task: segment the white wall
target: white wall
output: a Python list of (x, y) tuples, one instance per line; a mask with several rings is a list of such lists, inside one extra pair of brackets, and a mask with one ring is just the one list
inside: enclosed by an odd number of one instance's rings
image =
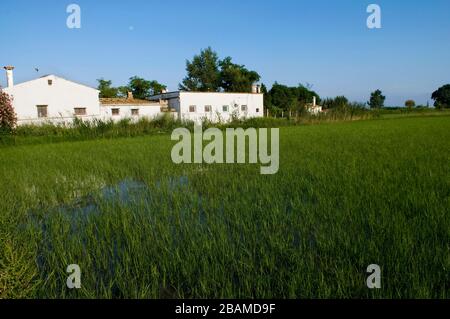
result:
[[(136, 120), (142, 118), (153, 119), (156, 117), (161, 115), (161, 107), (159, 104), (149, 105), (144, 105), (140, 104), (136, 105), (129, 104), (119, 105), (114, 104), (110, 105), (106, 104), (101, 104), (101, 118), (105, 120), (113, 119), (114, 121), (118, 121), (125, 118), (136, 119)], [(112, 109), (117, 109), (115, 108), (120, 108), (119, 115), (112, 115)], [(139, 116), (133, 116), (132, 114), (132, 109), (139, 109)]]
[[(100, 114), (99, 91), (95, 89), (51, 75), (45, 77), (15, 85), (15, 86), (3, 89), (4, 91), (13, 97), (13, 105), (18, 118), (18, 124), (33, 123), (38, 123), (47, 121), (56, 122), (69, 122), (73, 120), (74, 116), (74, 108), (86, 108), (86, 115), (79, 118), (88, 119), (98, 117)], [(48, 118), (38, 118), (37, 105), (47, 105)], [(52, 85), (48, 85), (48, 80), (52, 80)]]
[[(172, 105), (170, 106), (175, 108), (179, 114), (180, 118), (186, 120), (192, 120), (198, 122), (207, 119), (214, 122), (222, 121), (225, 122), (230, 120), (233, 114), (239, 118), (264, 117), (263, 94), (237, 93), (210, 93), (180, 92), (179, 101), (176, 99), (172, 99)], [(188, 112), (191, 105), (196, 106), (196, 112)], [(211, 112), (205, 112), (205, 106), (211, 106)], [(228, 105), (228, 112), (223, 112), (223, 106)], [(243, 105), (247, 105), (247, 110), (243, 112), (241, 108)]]
[(316, 107), (311, 107), (307, 108), (307, 110), (310, 114), (317, 115), (321, 113), (322, 111), (322, 106), (314, 106)]

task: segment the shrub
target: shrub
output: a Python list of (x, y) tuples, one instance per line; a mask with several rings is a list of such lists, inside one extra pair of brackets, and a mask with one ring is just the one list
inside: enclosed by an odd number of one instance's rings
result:
[(0, 133), (9, 133), (13, 132), (17, 125), (17, 118), (16, 114), (12, 105), (12, 101), (11, 97), (0, 88)]
[(338, 96), (334, 98), (329, 98), (324, 100), (322, 104), (323, 108), (326, 109), (334, 109), (336, 108), (343, 109), (350, 105), (348, 99), (344, 96)]

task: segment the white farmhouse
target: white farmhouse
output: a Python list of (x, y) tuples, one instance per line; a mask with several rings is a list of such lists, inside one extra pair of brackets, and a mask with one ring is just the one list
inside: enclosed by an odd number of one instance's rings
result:
[(7, 72), (7, 87), (3, 90), (13, 98), (13, 106), (18, 118), (18, 124), (39, 123), (50, 121), (55, 123), (68, 122), (72, 121), (75, 115), (85, 119), (92, 119), (100, 116), (99, 90), (98, 90), (82, 84), (76, 83), (54, 75), (47, 75), (34, 80), (29, 81), (14, 85), (13, 74), (14, 67), (9, 66), (5, 68)]
[(235, 93), (213, 92), (189, 92), (181, 91), (165, 93), (153, 96), (149, 99), (156, 102), (157, 101), (162, 104), (167, 103), (169, 108), (176, 111), (179, 119), (200, 122), (203, 120), (208, 120), (212, 122), (225, 122), (235, 118), (242, 118), (264, 117), (263, 95), (260, 91), (259, 86), (254, 86), (251, 93)]
[(13, 78), (14, 66), (5, 67), (7, 78), (7, 87), (3, 90), (13, 98), (13, 106), (17, 115), (19, 125), (34, 123), (38, 124), (47, 122), (56, 123), (71, 123), (76, 117), (85, 120), (120, 120), (126, 118), (137, 120), (141, 118), (152, 119), (168, 112), (173, 116), (183, 120), (188, 120), (199, 122), (206, 120), (213, 122), (226, 122), (235, 118), (244, 119), (242, 118), (264, 117), (263, 95), (258, 85), (252, 86), (252, 93), (198, 92), (191, 92), (177, 91), (153, 96), (148, 100), (135, 99), (130, 92), (126, 98), (99, 98), (99, 90), (53, 75), (48, 75), (15, 85)]

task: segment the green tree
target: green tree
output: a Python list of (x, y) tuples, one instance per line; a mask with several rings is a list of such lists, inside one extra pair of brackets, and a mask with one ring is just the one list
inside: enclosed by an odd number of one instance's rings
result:
[(103, 78), (97, 80), (98, 82), (98, 89), (100, 92), (100, 98), (116, 98), (118, 95), (118, 89), (111, 86), (112, 85), (112, 81), (108, 80), (104, 80)]
[(133, 93), (133, 97), (137, 99), (145, 99), (149, 98), (152, 94), (151, 93), (152, 82), (136, 76), (130, 78), (128, 86), (129, 90)]
[(268, 91), (266, 86), (263, 82), (261, 85), (261, 93), (266, 94), (268, 93)]
[(128, 92), (132, 92), (131, 91), (130, 87), (126, 86), (121, 86), (117, 88), (118, 92), (117, 96), (122, 98), (126, 98), (128, 96)]
[(128, 85), (124, 86), (117, 87), (112, 87), (112, 82), (102, 79), (97, 80), (99, 83), (98, 88), (100, 91), (100, 98), (114, 98), (118, 97), (125, 98), (128, 96), (128, 92), (132, 92), (134, 98), (141, 99), (147, 99), (149, 96), (159, 94), (166, 89), (166, 85), (164, 85), (155, 80), (149, 81), (139, 77), (135, 76), (131, 78), (130, 77)]
[(167, 86), (158, 82), (159, 81), (153, 80), (151, 81), (150, 82), (150, 94), (152, 95), (156, 95), (160, 94), (165, 90), (167, 89)]
[(347, 98), (344, 96), (338, 96), (334, 98), (328, 98), (323, 101), (322, 106), (326, 109), (343, 109), (349, 106), (349, 102)]
[(434, 106), (439, 109), (444, 108), (450, 108), (450, 84), (446, 84), (434, 92), (432, 94), (432, 99), (435, 101)]
[(386, 97), (382, 95), (382, 91), (381, 90), (377, 90), (371, 93), (370, 101), (368, 103), (371, 109), (379, 109), (384, 107), (384, 104)]
[(195, 55), (192, 61), (186, 61), (186, 67), (187, 75), (179, 86), (180, 90), (191, 91), (214, 92), (218, 91), (220, 86), (220, 82), (219, 59), (217, 53), (209, 47), (206, 49), (202, 50), (199, 55)]
[(342, 108), (340, 109), (347, 107), (349, 103), (348, 99), (344, 96), (338, 96), (334, 98), (334, 106), (337, 108)]
[(12, 101), (11, 97), (0, 88), (0, 133), (9, 133), (13, 132), (16, 127), (17, 123), (17, 118), (16, 114), (12, 105)]
[(227, 57), (219, 62), (220, 70), (220, 87), (226, 92), (251, 92), (252, 85), (260, 80), (260, 75), (255, 71), (250, 71), (243, 65), (234, 64), (231, 57)]
[(275, 82), (271, 89), (265, 96), (265, 107), (269, 110), (271, 114), (278, 114), (283, 111), (286, 112), (290, 111), (299, 112), (303, 112), (305, 108), (305, 105), (312, 102), (314, 95), (316, 98), (318, 103), (320, 103), (320, 98), (317, 93), (302, 85), (295, 87), (289, 87)]
[(415, 107), (416, 105), (415, 101), (410, 99), (411, 100), (407, 100), (405, 103), (405, 107), (408, 107), (406, 108), (411, 109)]

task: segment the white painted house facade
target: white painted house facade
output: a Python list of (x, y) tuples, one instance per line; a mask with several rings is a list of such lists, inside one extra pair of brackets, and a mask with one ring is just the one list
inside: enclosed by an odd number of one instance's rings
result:
[(259, 93), (259, 89), (253, 89), (254, 93), (233, 93), (211, 92), (187, 92), (181, 91), (165, 93), (151, 97), (150, 100), (162, 103), (167, 103), (169, 108), (176, 111), (179, 119), (200, 122), (203, 120), (208, 120), (212, 122), (226, 122), (234, 118), (251, 118), (264, 116), (263, 94)]
[(153, 119), (161, 115), (161, 107), (160, 103), (156, 103), (147, 100), (135, 99), (130, 91), (127, 98), (100, 98), (100, 103), (101, 115), (102, 119), (106, 120), (111, 119), (116, 120), (129, 119), (136, 120), (142, 118)]
[(147, 100), (135, 99), (130, 92), (126, 98), (115, 98), (109, 99), (99, 98), (100, 90), (53, 75), (48, 75), (29, 81), (14, 85), (13, 73), (14, 67), (8, 66), (5, 68), (7, 76), (7, 87), (3, 90), (13, 98), (13, 107), (17, 115), (19, 125), (25, 124), (54, 123), (71, 123), (76, 117), (85, 120), (119, 120), (127, 118), (134, 120), (142, 118), (153, 119), (168, 112), (182, 120), (188, 120), (198, 122), (205, 120), (213, 122), (226, 122), (234, 118), (264, 117), (263, 95), (260, 91), (259, 86), (253, 86), (252, 93), (195, 92), (173, 92), (152, 96)]
[(12, 75), (8, 77), (8, 87), (3, 90), (13, 98), (13, 106), (18, 118), (18, 124), (40, 123), (49, 121), (57, 123), (71, 121), (77, 113), (82, 118), (89, 119), (100, 117), (99, 90), (67, 80), (63, 78), (52, 75), (43, 76), (37, 79), (14, 85)]

